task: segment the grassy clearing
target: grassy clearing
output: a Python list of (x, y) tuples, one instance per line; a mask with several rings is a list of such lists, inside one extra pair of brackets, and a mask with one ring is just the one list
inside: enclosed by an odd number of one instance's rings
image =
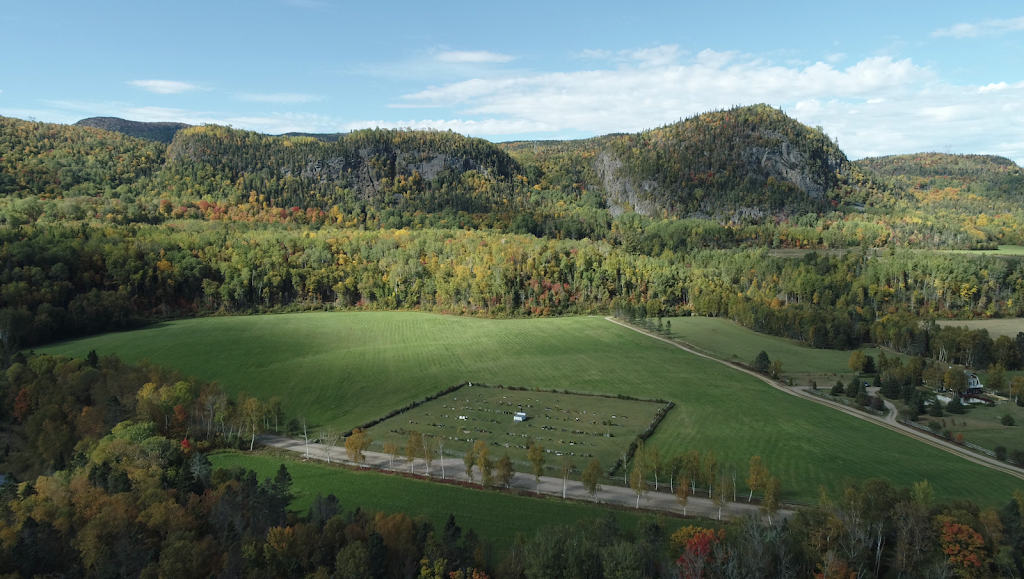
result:
[[(839, 378), (848, 384), (853, 375), (848, 366), (851, 351), (825, 350), (815, 349), (788, 339), (757, 333), (728, 319), (692, 316), (677, 318), (665, 318), (671, 322), (673, 336), (678, 339), (718, 358), (750, 365), (760, 351), (765, 350), (772, 360), (781, 360), (784, 376), (793, 376), (795, 385), (803, 385), (809, 379), (817, 380), (819, 388), (830, 388)], [(878, 348), (864, 348), (865, 353), (878, 359), (879, 352)], [(897, 355), (891, 352), (886, 352), (887, 357)]]
[[(1000, 445), (1010, 450), (1024, 450), (1024, 409), (1011, 402), (989, 407), (982, 405), (970, 405), (964, 415), (954, 415), (948, 414), (943, 418), (922, 417), (922, 421), (936, 421), (942, 424), (942, 428), (950, 431), (954, 437), (961, 432), (966, 440), (991, 450)], [(1015, 426), (1009, 427), (1001, 424), (1000, 419), (1007, 413), (1014, 418)]]
[[(413, 517), (421, 516), (431, 521), (437, 529), (443, 528), (450, 514), (455, 514), (457, 522), (465, 529), (473, 529), (500, 552), (511, 545), (517, 533), (532, 538), (540, 528), (568, 524), (580, 520), (606, 517), (609, 511), (615, 514), (622, 529), (634, 529), (641, 520), (652, 515), (548, 498), (527, 497), (441, 484), (371, 471), (355, 471), (318, 464), (300, 462), (289, 456), (231, 453), (221, 453), (210, 456), (215, 469), (239, 466), (256, 471), (259, 479), (272, 478), (282, 462), (286, 465), (292, 477), (295, 496), (290, 508), (299, 512), (307, 512), (316, 494), (335, 494), (345, 510), (358, 508), (370, 511), (401, 512)], [(661, 517), (670, 533), (684, 524), (684, 519)]]
[(974, 255), (985, 255), (1008, 256), (1024, 256), (1024, 246), (1014, 245), (999, 245), (996, 250), (944, 250), (949, 253), (954, 253)]
[(1008, 336), (1014, 339), (1019, 332), (1024, 332), (1024, 318), (1004, 318), (1000, 319), (953, 320), (941, 320), (936, 322), (942, 325), (961, 327), (966, 327), (972, 330), (987, 329), (992, 339), (1001, 336)]
[[(985, 505), (1003, 504), (1021, 482), (872, 424), (773, 389), (757, 379), (596, 317), (496, 320), (397, 312), (350, 312), (209, 318), (179, 321), (132, 332), (109, 334), (46, 347), (47, 352), (83, 356), (92, 348), (103, 354), (115, 352), (128, 360), (147, 359), (208, 380), (219, 380), (229, 392), (245, 391), (261, 397), (281, 396), (290, 415), (305, 415), (313, 422), (345, 429), (371, 420), (453, 384), (466, 381), (667, 399), (677, 403), (650, 441), (668, 452), (714, 449), (721, 463), (744, 471), (751, 455), (760, 455), (783, 483), (785, 500), (816, 501), (818, 484), (837, 490), (845, 479), (883, 476), (902, 486), (928, 478), (940, 498), (969, 497)], [(810, 351), (792, 351), (794, 365)]]
[[(648, 427), (664, 404), (593, 396), (546, 392), (523, 391), (476, 386), (466, 387), (402, 413), (368, 429), (368, 433), (374, 441), (374, 450), (381, 451), (384, 441), (391, 441), (404, 448), (410, 431), (447, 438), (445, 452), (465, 453), (476, 440), (483, 440), (491, 447), (490, 453), (496, 460), (506, 453), (520, 465), (528, 465), (527, 445), (530, 438), (539, 442), (550, 455), (548, 462), (554, 462), (556, 456), (568, 455), (576, 458), (581, 470), (590, 458), (597, 457), (605, 467), (612, 465), (634, 438)], [(513, 419), (515, 411), (524, 411), (527, 415), (527, 421), (516, 423)]]

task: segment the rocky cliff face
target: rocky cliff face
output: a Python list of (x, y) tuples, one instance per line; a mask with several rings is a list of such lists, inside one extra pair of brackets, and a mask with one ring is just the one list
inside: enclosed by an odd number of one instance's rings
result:
[(593, 166), (604, 188), (609, 208), (616, 213), (631, 209), (647, 215), (666, 213), (679, 216), (715, 216), (721, 218), (757, 219), (765, 214), (797, 210), (821, 210), (840, 175), (848, 166), (847, 159), (834, 143), (818, 129), (808, 128), (769, 106), (759, 105), (705, 114), (685, 121), (636, 135), (625, 135), (609, 142), (594, 155)]

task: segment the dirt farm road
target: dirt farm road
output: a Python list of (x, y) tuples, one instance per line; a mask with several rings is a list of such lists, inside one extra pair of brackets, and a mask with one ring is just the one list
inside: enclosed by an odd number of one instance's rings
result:
[(789, 387), (745, 367), (712, 356), (682, 344), (651, 333), (619, 321), (607, 316), (606, 320), (621, 326), (661, 341), (693, 354), (722, 364), (755, 377), (776, 389), (837, 410), (915, 439), (975, 463), (1024, 480), (1024, 471), (984, 455), (977, 454), (952, 442), (939, 439), (897, 422), (897, 409), (892, 403), (885, 401), (886, 406), (889, 411), (883, 418), (856, 410), (836, 402), (806, 392), (800, 387)]
[[(669, 493), (667, 485), (661, 485), (662, 490), (656, 491), (652, 488), (645, 497), (640, 498), (639, 505), (641, 509), (662, 511), (682, 515), (698, 516), (719, 519), (719, 507), (708, 498), (690, 497), (685, 512), (674, 494)], [(619, 486), (603, 485), (592, 498), (579, 481), (568, 480), (565, 485), (565, 498), (581, 501), (629, 507), (637, 507), (637, 495), (631, 489)], [(435, 459), (427, 473), (427, 465), (421, 458), (412, 464), (414, 474), (425, 475), (441, 480), (442, 473), (445, 479), (467, 481), (463, 461), (458, 458), (446, 458), (442, 461)], [(555, 477), (542, 476), (538, 485), (534, 476), (527, 473), (516, 473), (511, 482), (511, 487), (559, 497), (563, 497), (563, 479)], [(270, 435), (261, 435), (256, 440), (263, 445), (295, 452), (305, 455), (307, 451), (305, 441)], [(760, 516), (760, 506), (743, 502), (727, 502), (720, 512), (723, 519), (752, 514)], [(385, 471), (391, 470), (391, 458), (387, 454), (367, 451), (363, 466)], [(327, 461), (328, 446), (311, 442), (308, 446), (308, 458)], [(331, 462), (350, 464), (344, 447), (330, 447)], [(408, 472), (410, 466), (404, 458), (395, 458), (393, 470)], [(788, 510), (781, 510), (777, 516), (785, 517), (793, 513)], [(474, 467), (474, 475), (476, 482), (480, 480), (479, 468)]]

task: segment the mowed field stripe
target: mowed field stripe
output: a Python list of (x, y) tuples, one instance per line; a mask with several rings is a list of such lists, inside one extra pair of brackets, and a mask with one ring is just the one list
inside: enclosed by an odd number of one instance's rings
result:
[(144, 358), (205, 380), (218, 380), (228, 392), (244, 391), (264, 399), (281, 395), (288, 415), (307, 417), (312, 424), (346, 430), (451, 385), (465, 381), (669, 399), (677, 403), (650, 441), (667, 453), (714, 450), (722, 464), (736, 468), (742, 481), (751, 455), (759, 455), (783, 483), (785, 500), (816, 501), (818, 484), (835, 491), (849, 478), (885, 477), (902, 486), (928, 478), (940, 498), (971, 498), (986, 506), (1003, 505), (1021, 481), (961, 459), (902, 435), (766, 386), (759, 379), (596, 317), (497, 320), (403, 312), (322, 312), (316, 313), (204, 318), (171, 322), (133, 332), (113, 333), (49, 346), (39, 350), (81, 357), (94, 348), (102, 355), (116, 353), (130, 362)]

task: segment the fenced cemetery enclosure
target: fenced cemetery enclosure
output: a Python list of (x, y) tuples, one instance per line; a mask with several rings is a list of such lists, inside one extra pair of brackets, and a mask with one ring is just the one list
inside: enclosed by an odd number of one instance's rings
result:
[[(487, 442), (490, 456), (496, 459), (507, 453), (521, 471), (529, 464), (527, 450), (531, 441), (543, 447), (548, 466), (561, 465), (562, 457), (567, 456), (581, 469), (596, 457), (605, 471), (611, 468), (629, 449), (638, 436), (649, 436), (670, 404), (665, 402), (547, 390), (468, 384), (462, 387), (390, 417), (369, 428), (366, 433), (374, 440), (371, 450), (382, 451), (385, 442), (393, 442), (404, 450), (411, 432), (443, 439), (445, 457), (462, 457), (478, 439)], [(515, 421), (516, 412), (525, 413), (525, 420)], [(436, 442), (432, 447), (435, 455), (438, 451)]]

